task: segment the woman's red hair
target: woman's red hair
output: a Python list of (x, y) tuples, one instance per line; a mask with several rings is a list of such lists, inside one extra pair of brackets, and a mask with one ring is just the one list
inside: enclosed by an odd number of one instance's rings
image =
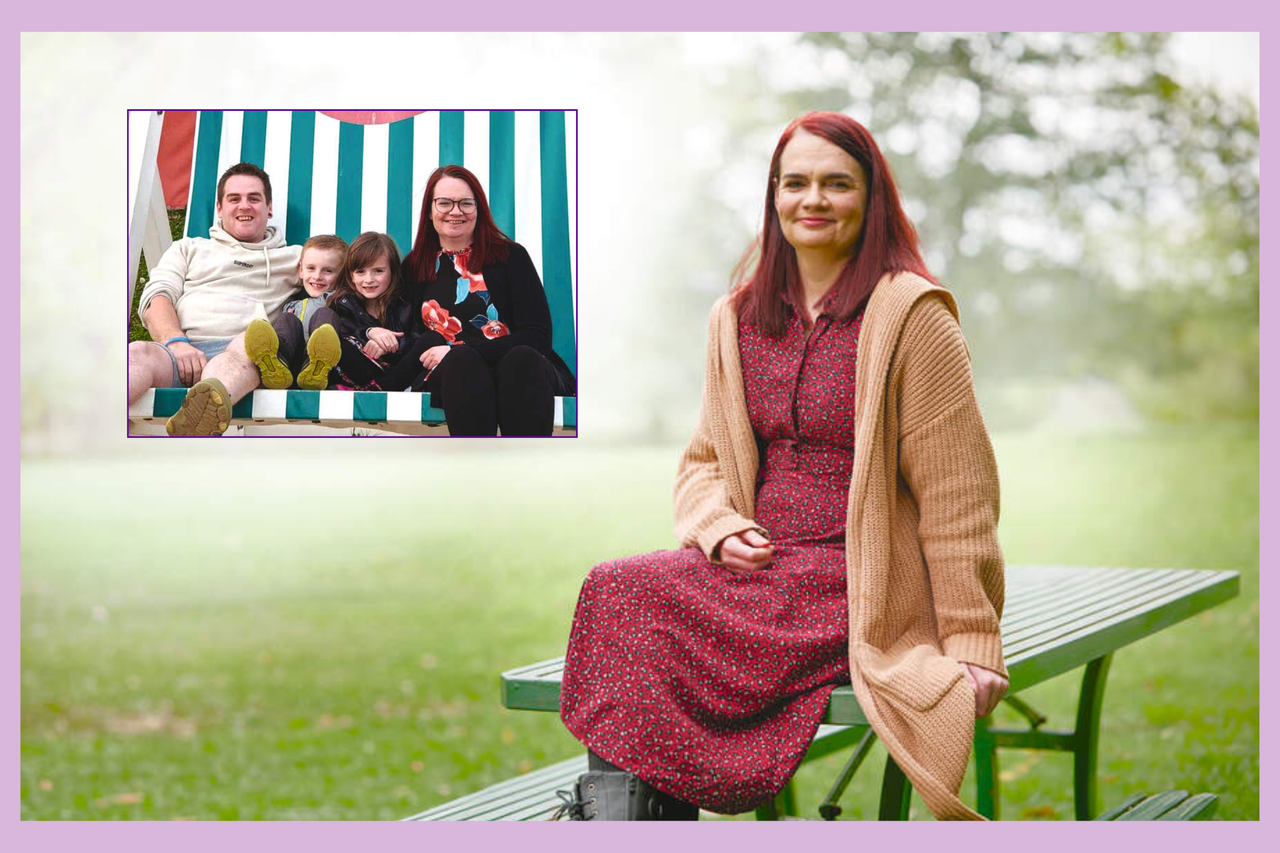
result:
[(480, 182), (472, 172), (459, 165), (446, 165), (438, 168), (431, 174), (427, 182), (421, 207), (417, 232), (412, 249), (404, 260), (405, 272), (410, 279), (418, 281), (434, 281), (436, 276), (436, 259), (441, 248), (440, 240), (431, 218), (434, 188), (443, 177), (451, 177), (465, 181), (470, 187), (476, 202), (476, 225), (471, 244), (472, 251), (469, 268), (480, 271), (486, 263), (504, 260), (508, 254), (508, 245), (511, 241), (496, 226)]
[[(849, 319), (864, 304), (883, 274), (908, 270), (936, 283), (920, 255), (918, 235), (902, 209), (889, 166), (868, 130), (850, 117), (835, 112), (810, 112), (792, 121), (780, 136), (772, 157), (766, 193), (763, 229), (756, 243), (745, 255), (735, 282), (742, 282), (733, 297), (739, 317), (773, 336), (783, 335), (792, 307), (802, 305), (805, 299), (794, 248), (784, 238), (775, 206), (775, 191), (782, 153), (798, 129), (827, 140), (845, 151), (861, 165), (867, 180), (867, 199), (862, 229), (850, 259), (831, 288), (829, 310), (836, 319)], [(760, 249), (758, 261), (747, 276), (756, 247)]]

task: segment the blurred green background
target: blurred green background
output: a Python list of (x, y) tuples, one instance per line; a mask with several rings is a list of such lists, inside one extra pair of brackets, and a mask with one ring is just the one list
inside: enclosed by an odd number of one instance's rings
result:
[[(171, 452), (125, 459), (30, 461), (23, 468), (22, 815), (31, 818), (397, 818), (580, 751), (553, 714), (505, 711), (499, 704), (498, 672), (563, 653), (578, 586), (592, 564), (620, 555), (672, 546), (670, 496), (678, 447), (613, 447), (563, 439), (550, 443), (451, 443), (449, 453), (406, 453), (401, 442), (353, 441), (326, 453), (325, 484), (299, 491), (295, 483), (315, 468), (314, 443), (246, 442), (268, 450), (234, 456)], [(1003, 485), (1002, 538), (1010, 563), (1230, 568), (1242, 572), (1241, 597), (1117, 653), (1107, 689), (1100, 753), (1101, 800), (1113, 806), (1131, 792), (1179, 787), (1222, 793), (1221, 818), (1258, 817), (1258, 435), (1248, 424), (1173, 425), (1126, 437), (996, 434)], [(1005, 818), (1071, 818), (1070, 756), (1009, 753), (1002, 763)], [(1076, 676), (1066, 676), (1028, 693), (1056, 727), (1071, 726)], [(873, 758), (844, 800), (847, 817), (874, 816), (878, 763)], [(839, 768), (839, 757), (801, 770), (801, 803), (812, 812)], [(201, 484), (198, 501), (184, 490), (160, 493), (146, 483), (167, 468)], [(370, 472), (392, 467), (397, 483), (380, 491)], [(296, 486), (266, 475), (284, 467)]]
[[(118, 194), (119, 158), (54, 129), (63, 113), (112, 127), (124, 105), (235, 103), (253, 82), (235, 75), (159, 78), (140, 71), (220, 55), (217, 36), (23, 37), (22, 538), (22, 814), (24, 818), (399, 818), (578, 751), (555, 717), (500, 709), (498, 672), (562, 653), (580, 579), (601, 559), (672, 546), (670, 493), (678, 450), (697, 413), (708, 310), (760, 225), (768, 159), (781, 127), (804, 109), (841, 109), (865, 123), (884, 148), (932, 269), (956, 294), (1004, 484), (1001, 536), (1009, 563), (1226, 568), (1242, 572), (1241, 597), (1117, 654), (1107, 689), (1100, 756), (1103, 804), (1114, 805), (1131, 792), (1179, 787), (1222, 794), (1219, 818), (1258, 818), (1258, 178), (1257, 35), (1229, 43), (1169, 34), (883, 34), (492, 37), (493, 56), (474, 71), (475, 104), (533, 104), (551, 85), (578, 109), (580, 438), (542, 442), (280, 440), (200, 443), (123, 439), (125, 304), (84, 259), (125, 255), (100, 233), (93, 204), (68, 209), (64, 181)], [(278, 85), (317, 105), (333, 90), (360, 104), (361, 81), (311, 59), (342, 47), (341, 36), (316, 34), (290, 52), (278, 36), (246, 36)], [(1005, 818), (1070, 819), (1070, 758), (1059, 754), (1011, 753), (1001, 762)], [(413, 58), (447, 36), (387, 36), (382, 85), (389, 102), (424, 107)], [(1070, 725), (1076, 678), (1061, 677), (1028, 697), (1059, 726)], [(812, 810), (837, 770), (838, 757), (801, 770), (801, 805)], [(65, 64), (69, 54), (94, 63), (135, 99), (121, 105)], [(875, 759), (845, 797), (846, 817), (874, 816)], [(1252, 61), (1253, 87), (1227, 86), (1205, 71), (1207, 58)], [(86, 235), (74, 248), (54, 239), (70, 226)]]

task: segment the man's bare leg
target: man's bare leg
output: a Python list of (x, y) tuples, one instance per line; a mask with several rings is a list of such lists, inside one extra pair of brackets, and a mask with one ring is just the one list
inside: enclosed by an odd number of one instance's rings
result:
[(173, 363), (166, 351), (159, 345), (144, 341), (136, 341), (129, 344), (128, 355), (128, 401), (131, 406), (150, 388), (172, 387)]
[(232, 340), (225, 351), (209, 361), (202, 372), (201, 379), (216, 379), (220, 381), (230, 396), (232, 406), (259, 386), (260, 372), (254, 363), (249, 359), (244, 346), (244, 334), (240, 333)]
[(188, 393), (180, 409), (166, 424), (167, 433), (174, 436), (198, 436), (221, 435), (230, 423), (232, 406), (258, 386), (260, 378), (258, 368), (249, 360), (244, 347), (244, 333), (236, 336), (225, 351), (209, 361), (205, 366), (200, 379)]

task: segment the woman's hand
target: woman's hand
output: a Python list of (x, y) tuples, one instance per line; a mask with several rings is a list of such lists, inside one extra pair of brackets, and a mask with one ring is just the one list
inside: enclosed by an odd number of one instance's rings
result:
[(963, 663), (965, 674), (975, 692), (975, 712), (977, 717), (985, 717), (993, 711), (1000, 700), (1008, 690), (1009, 682), (1005, 677), (993, 671), (971, 663)]
[(203, 352), (190, 344), (179, 341), (175, 341), (167, 347), (177, 363), (180, 380), (184, 386), (190, 387), (200, 380), (202, 372), (208, 360)]
[(403, 332), (393, 332), (384, 328), (376, 327), (369, 329), (367, 336), (368, 340), (363, 351), (372, 358), (377, 359), (383, 355), (395, 352), (399, 345), (399, 338), (403, 336)]
[(439, 363), (449, 352), (451, 348), (447, 345), (441, 345), (429, 348), (422, 353), (420, 360), (424, 368), (430, 371), (434, 369)]
[(747, 530), (741, 533), (728, 536), (719, 545), (720, 559), (724, 566), (736, 574), (747, 574), (767, 567), (772, 561), (774, 554), (774, 546), (756, 530)]

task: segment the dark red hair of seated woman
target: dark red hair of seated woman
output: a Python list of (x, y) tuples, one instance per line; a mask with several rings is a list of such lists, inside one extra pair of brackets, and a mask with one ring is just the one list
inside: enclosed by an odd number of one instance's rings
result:
[(935, 283), (920, 254), (917, 232), (903, 211), (888, 164), (867, 128), (846, 115), (833, 112), (810, 112), (792, 121), (783, 132), (773, 153), (766, 190), (763, 228), (756, 242), (746, 253), (735, 272), (734, 304), (740, 318), (774, 336), (783, 334), (793, 305), (801, 305), (805, 299), (794, 249), (784, 237), (775, 206), (775, 190), (782, 153), (796, 132), (802, 129), (841, 148), (861, 165), (868, 182), (863, 226), (850, 259), (832, 287), (830, 309), (836, 319), (848, 319), (858, 311), (885, 272), (911, 271)]
[(435, 281), (436, 259), (441, 248), (440, 238), (432, 221), (431, 213), (434, 190), (439, 181), (446, 176), (459, 179), (470, 185), (476, 204), (476, 224), (472, 239), (470, 269), (481, 270), (487, 263), (503, 261), (508, 255), (507, 245), (512, 241), (499, 230), (495, 223), (480, 181), (472, 172), (459, 165), (446, 165), (438, 168), (431, 174), (427, 182), (420, 211), (417, 231), (412, 249), (404, 260), (405, 273), (411, 279), (418, 281)]

